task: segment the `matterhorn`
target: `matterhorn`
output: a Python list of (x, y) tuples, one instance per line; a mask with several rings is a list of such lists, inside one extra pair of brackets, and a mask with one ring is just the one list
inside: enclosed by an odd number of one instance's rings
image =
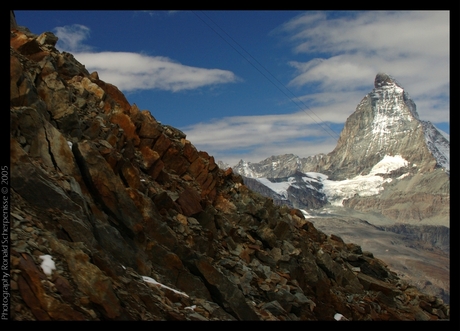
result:
[(386, 155), (399, 155), (411, 165), (424, 172), (433, 170), (437, 167), (444, 167), (448, 172), (449, 168), (449, 158), (448, 154), (449, 142), (431, 123), (420, 120), (414, 103), (407, 93), (396, 80), (384, 73), (378, 73), (375, 79), (373, 91), (366, 95), (358, 105), (356, 110), (347, 120), (336, 147), (328, 156), (327, 163), (322, 167), (321, 172), (329, 173), (331, 178), (342, 179), (369, 172), (375, 164), (379, 162)]

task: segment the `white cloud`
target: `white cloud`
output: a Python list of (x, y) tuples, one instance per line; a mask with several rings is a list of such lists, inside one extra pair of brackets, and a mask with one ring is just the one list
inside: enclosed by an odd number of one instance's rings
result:
[(236, 76), (230, 71), (218, 69), (208, 69), (189, 66), (178, 63), (166, 57), (156, 56), (150, 56), (136, 53), (126, 52), (101, 52), (97, 53), (78, 53), (74, 54), (76, 59), (85, 65), (89, 71), (97, 71), (102, 80), (109, 82), (125, 92), (136, 90), (161, 89), (176, 92), (182, 90), (187, 90), (199, 88), (205, 86), (233, 82), (237, 80)]
[(56, 35), (59, 39), (58, 48), (71, 52), (79, 62), (83, 63), (90, 72), (97, 71), (101, 79), (114, 85), (124, 92), (139, 90), (157, 89), (175, 92), (183, 90), (195, 89), (211, 85), (235, 82), (237, 78), (231, 71), (219, 69), (211, 69), (188, 66), (174, 61), (166, 57), (158, 56), (151, 56), (130, 52), (90, 52), (91, 48), (83, 43), (90, 33), (90, 29), (86, 26), (75, 24), (75, 25), (54, 28)]
[(361, 11), (359, 12), (348, 12), (346, 16), (341, 15), (337, 18), (329, 18), (328, 12), (314, 13), (308, 12), (284, 24), (282, 29), (291, 34), (290, 38), (295, 44), (294, 48), (296, 52), (309, 53), (313, 52), (338, 54), (356, 52), (365, 52), (369, 54), (379, 52), (382, 57), (395, 57), (401, 54), (410, 55), (417, 55), (421, 53), (427, 53), (438, 57), (439, 49), (444, 49), (448, 44), (449, 15), (448, 11)]
[[(186, 128), (185, 129), (189, 136), (193, 135), (194, 137), (192, 141), (196, 144), (211, 144), (217, 147), (224, 147), (230, 144), (242, 148), (247, 147), (261, 143), (272, 142), (277, 142), (284, 139), (290, 139), (308, 136), (317, 136), (325, 134), (321, 129), (314, 125), (310, 125), (313, 121), (303, 113), (299, 112), (294, 114), (282, 115), (252, 116), (246, 116), (228, 117), (205, 123), (199, 123)], [(299, 137), (299, 130), (303, 130)], [(212, 142), (209, 141), (209, 137), (212, 137)]]

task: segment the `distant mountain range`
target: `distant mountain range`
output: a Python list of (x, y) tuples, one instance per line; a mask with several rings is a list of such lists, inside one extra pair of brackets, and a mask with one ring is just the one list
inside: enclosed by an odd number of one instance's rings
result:
[[(387, 74), (379, 73), (375, 78), (373, 90), (362, 99), (355, 111), (347, 120), (336, 147), (331, 153), (316, 155), (304, 158), (291, 154), (270, 157), (258, 163), (246, 162), (242, 160), (231, 169), (245, 178), (245, 183), (253, 189), (282, 203), (305, 210), (316, 209), (328, 204), (346, 206), (361, 211), (371, 211), (380, 213), (390, 219), (401, 222), (434, 224), (449, 226), (449, 146), (449, 136), (439, 130), (429, 122), (420, 120), (414, 102), (396, 80)], [(411, 203), (411, 207), (402, 203), (401, 199)]]

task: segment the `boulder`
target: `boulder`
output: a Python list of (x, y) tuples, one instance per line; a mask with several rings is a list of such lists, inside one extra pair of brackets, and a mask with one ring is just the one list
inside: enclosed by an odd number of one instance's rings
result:
[(181, 206), (183, 214), (186, 216), (191, 216), (200, 212), (204, 210), (203, 209), (200, 203), (201, 199), (200, 195), (194, 190), (190, 188), (188, 188), (182, 192), (177, 200), (177, 203)]

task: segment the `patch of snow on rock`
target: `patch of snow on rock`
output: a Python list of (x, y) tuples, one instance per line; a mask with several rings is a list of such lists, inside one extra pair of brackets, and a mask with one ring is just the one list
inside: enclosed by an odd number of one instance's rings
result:
[(386, 155), (385, 155), (383, 159), (375, 165), (374, 166), (370, 172), (370, 175), (381, 174), (389, 173), (392, 171), (408, 165), (408, 162), (399, 155), (392, 156)]
[(337, 321), (348, 321), (348, 319), (341, 314), (340, 313), (336, 313), (334, 316), (334, 319)]
[(176, 293), (184, 296), (189, 297), (186, 293), (178, 291), (174, 289), (162, 284), (151, 278), (146, 276), (142, 276), (142, 277), (145, 282), (153, 284), (158, 286), (164, 288), (168, 289)]
[(41, 267), (44, 273), (49, 276), (52, 275), (52, 271), (56, 269), (54, 261), (52, 260), (52, 256), (50, 255), (42, 255), (38, 257), (41, 259), (42, 259)]

